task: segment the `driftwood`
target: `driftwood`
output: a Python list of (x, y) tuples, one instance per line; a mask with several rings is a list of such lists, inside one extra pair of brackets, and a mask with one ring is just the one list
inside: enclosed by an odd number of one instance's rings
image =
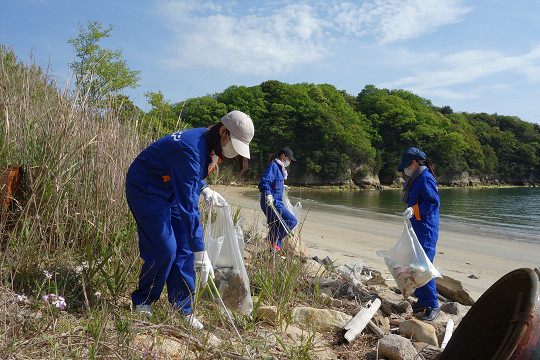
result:
[(384, 332), (371, 320), (370, 320), (367, 325), (370, 330), (376, 335), (379, 337), (380, 337), (384, 336)]
[(365, 307), (360, 310), (345, 326), (344, 329), (346, 332), (344, 336), (346, 340), (350, 343), (359, 335), (368, 324), (374, 315), (381, 305), (381, 300), (377, 298), (372, 302), (368, 302)]
[(437, 291), (447, 298), (464, 305), (474, 305), (475, 302), (470, 296), (463, 288), (461, 282), (452, 278), (447, 276), (443, 276), (443, 278), (436, 278), (436, 287)]

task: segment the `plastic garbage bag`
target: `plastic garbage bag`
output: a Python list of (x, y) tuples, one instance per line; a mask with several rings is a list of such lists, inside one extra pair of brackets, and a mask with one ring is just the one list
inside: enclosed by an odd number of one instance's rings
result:
[(212, 223), (212, 213), (211, 211), (212, 207), (209, 207), (207, 222), (204, 232), (205, 245), (208, 256), (213, 266), (219, 255), (224, 241), (223, 231), (220, 231), (218, 224), (216, 222)]
[(404, 219), (404, 230), (393, 248), (389, 250), (380, 250), (376, 252), (379, 256), (383, 257), (388, 268), (395, 280), (405, 299), (411, 295), (415, 289), (425, 285), (432, 279), (436, 277), (442, 277), (438, 270), (435, 268), (427, 256), (418, 240), (411, 223), (409, 219)]
[[(294, 227), (296, 228), (300, 222), (301, 218), (301, 216), (302, 206), (300, 202), (297, 202), (294, 206), (292, 205), (288, 196), (289, 189), (288, 187), (284, 187), (283, 191), (282, 200), (285, 207), (285, 208), (293, 214), (297, 220), (297, 225)], [(294, 228), (289, 230), (294, 230)]]
[(245, 220), (244, 216), (237, 219), (237, 220), (235, 227), (237, 238), (239, 248), (242, 259), (244, 256), (244, 249), (245, 247), (243, 229), (242, 231), (241, 225)]
[[(250, 315), (253, 309), (253, 302), (251, 297), (249, 280), (245, 266), (239, 242), (242, 241), (242, 251), (243, 249), (243, 233), (236, 228), (233, 222), (230, 205), (226, 204), (224, 207), (216, 208), (216, 216), (213, 223), (210, 213), (205, 232), (205, 242), (210, 259), (213, 265), (215, 277), (214, 281), (222, 299), (227, 308), (242, 315)], [(236, 227), (240, 228), (239, 223)]]

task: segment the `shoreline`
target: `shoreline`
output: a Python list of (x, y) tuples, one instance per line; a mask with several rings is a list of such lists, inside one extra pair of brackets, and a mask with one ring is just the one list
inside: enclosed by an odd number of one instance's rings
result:
[[(317, 256), (321, 259), (328, 256), (337, 266), (360, 260), (364, 266), (381, 272), (391, 286), (394, 281), (382, 258), (376, 255), (376, 251), (392, 248), (403, 230), (403, 222), (400, 218), (369, 216), (363, 216), (358, 214), (332, 210), (321, 205), (307, 203), (303, 202), (302, 218), (299, 222), (301, 240), (306, 244), (309, 257)], [(464, 288), (475, 301), (495, 282), (510, 271), (524, 267), (532, 268), (540, 266), (540, 245), (538, 244), (493, 238), (471, 233), (457, 227), (445, 226), (440, 228), (440, 232), (434, 264), (441, 274), (461, 281)], [(241, 207), (241, 215), (247, 219), (242, 225), (264, 237), (266, 232), (265, 217), (260, 209), (258, 196), (247, 196), (247, 193), (257, 191), (256, 187), (248, 186), (240, 186), (210, 185), (225, 198), (234, 210)]]

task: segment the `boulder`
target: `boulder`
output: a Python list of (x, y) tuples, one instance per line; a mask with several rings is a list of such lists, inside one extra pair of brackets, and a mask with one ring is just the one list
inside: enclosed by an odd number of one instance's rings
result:
[(460, 303), (460, 304), (473, 306), (475, 302), (470, 296), (464, 289), (461, 282), (448, 276), (444, 276), (441, 278), (436, 278), (436, 287), (438, 292), (445, 297), (449, 299)]
[(399, 330), (400, 334), (404, 335), (413, 339), (417, 341), (421, 341), (434, 346), (438, 346), (438, 341), (435, 328), (433, 325), (414, 319), (402, 321), (399, 326)]
[(352, 318), (351, 316), (339, 311), (327, 309), (319, 309), (308, 307), (297, 307), (293, 309), (291, 314), (293, 322), (305, 328), (312, 329), (317, 332), (334, 332), (341, 331), (344, 327)]
[(384, 336), (379, 342), (378, 346), (378, 350), (379, 358), (383, 357), (392, 360), (405, 360), (424, 359), (420, 356), (417, 356), (417, 352), (410, 340), (398, 335), (390, 334)]
[(449, 303), (445, 303), (440, 306), (441, 311), (448, 314), (463, 316), (466, 314), (470, 307), (468, 306), (463, 305), (458, 302), (447, 302)]

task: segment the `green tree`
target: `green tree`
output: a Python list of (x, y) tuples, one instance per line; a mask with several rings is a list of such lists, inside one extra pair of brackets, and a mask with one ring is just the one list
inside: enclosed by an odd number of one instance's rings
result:
[(99, 44), (100, 40), (109, 36), (114, 26), (110, 25), (107, 29), (103, 29), (101, 24), (97, 21), (89, 21), (86, 28), (81, 28), (79, 34), (76, 38), (72, 38), (67, 42), (73, 46), (78, 61), (73, 62), (70, 67), (74, 72), (76, 79), (76, 83), (83, 97), (88, 99), (91, 102), (101, 99), (109, 95), (114, 95), (124, 88), (136, 88), (140, 79), (139, 75), (141, 71), (135, 71), (130, 69), (122, 58), (122, 51), (118, 50), (102, 49)]
[(179, 119), (175, 114), (172, 106), (169, 102), (165, 100), (164, 96), (160, 91), (156, 92), (148, 92), (144, 94), (148, 102), (153, 108), (146, 114), (147, 124), (152, 130), (154, 134), (153, 135), (157, 137), (161, 137), (177, 130), (181, 127)]
[(182, 120), (187, 122), (193, 127), (203, 127), (220, 122), (222, 117), (227, 113), (227, 106), (224, 104), (217, 101), (214, 97), (207, 95), (208, 96), (190, 99), (185, 102), (181, 115)]

